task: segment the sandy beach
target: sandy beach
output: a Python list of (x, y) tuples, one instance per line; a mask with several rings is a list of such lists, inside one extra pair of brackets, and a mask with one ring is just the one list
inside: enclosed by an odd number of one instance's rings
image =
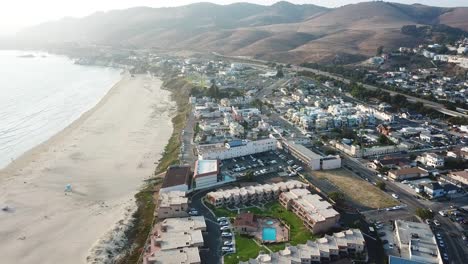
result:
[[(143, 180), (151, 176), (167, 142), (172, 132), (171, 116), (175, 110), (175, 104), (170, 101), (169, 92), (160, 89), (162, 81), (141, 75), (133, 77), (126, 75), (96, 106), (61, 132), (46, 142), (26, 153), (0, 172), (0, 206), (9, 205), (9, 212), (0, 211), (0, 263), (86, 263), (86, 259), (93, 244), (109, 232), (116, 223), (123, 218), (125, 213), (134, 203), (133, 196), (143, 184)], [(67, 193), (63, 190), (67, 184), (72, 184), (72, 192)]]

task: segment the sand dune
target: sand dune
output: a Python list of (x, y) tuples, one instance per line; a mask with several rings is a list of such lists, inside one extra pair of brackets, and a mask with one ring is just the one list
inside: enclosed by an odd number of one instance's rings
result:
[[(125, 211), (133, 202), (133, 196), (146, 178), (151, 175), (172, 131), (170, 117), (176, 106), (170, 101), (168, 92), (160, 89), (162, 81), (145, 76), (125, 76), (103, 99), (99, 104), (50, 140), (30, 151), (0, 172), (0, 206), (8, 205), (12, 209), (8, 212), (0, 211), (0, 254), (2, 263), (85, 263), (89, 251), (93, 244), (111, 229), (115, 223), (122, 219)], [(70, 194), (64, 192), (66, 184), (71, 184), (73, 190)]]

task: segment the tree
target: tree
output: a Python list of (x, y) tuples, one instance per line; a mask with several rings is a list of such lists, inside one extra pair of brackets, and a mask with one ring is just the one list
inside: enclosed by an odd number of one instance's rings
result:
[(248, 171), (245, 176), (246, 180), (251, 181), (253, 180), (254, 176), (254, 175), (253, 171)]
[(376, 183), (376, 185), (379, 189), (384, 190), (386, 189), (386, 183), (382, 181), (380, 181)]
[(433, 217), (433, 213), (430, 210), (422, 208), (417, 208), (416, 211), (416, 215), (422, 219), (429, 219)]
[(338, 204), (342, 203), (344, 200), (344, 194), (340, 192), (338, 192), (334, 191), (336, 192), (331, 192), (328, 194), (329, 198), (336, 202)]
[(276, 77), (279, 78), (283, 78), (284, 76), (283, 70), (281, 66), (277, 66), (277, 72)]

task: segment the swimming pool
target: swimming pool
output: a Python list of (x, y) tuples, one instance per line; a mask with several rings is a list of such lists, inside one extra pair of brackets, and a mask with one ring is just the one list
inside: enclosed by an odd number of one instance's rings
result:
[(262, 236), (262, 240), (265, 241), (276, 241), (276, 229), (274, 228), (264, 227), (263, 229)]
[(274, 222), (272, 220), (268, 220), (266, 223), (269, 225), (272, 225)]

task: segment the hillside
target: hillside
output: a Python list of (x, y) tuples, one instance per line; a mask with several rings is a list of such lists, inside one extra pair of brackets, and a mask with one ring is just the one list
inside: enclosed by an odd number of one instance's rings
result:
[(58, 21), (41, 24), (21, 32), (15, 42), (27, 47), (58, 45), (62, 43), (73, 43), (135, 48), (155, 48), (169, 50), (182, 49), (200, 51), (214, 51), (232, 55), (252, 56), (258, 58), (300, 63), (306, 61), (357, 60), (373, 55), (379, 46), (394, 48), (402, 45), (415, 46), (424, 40), (401, 34), (401, 26), (441, 23), (468, 30), (468, 8), (443, 8), (420, 5), (409, 5), (381, 2), (367, 2), (329, 9), (313, 5), (296, 5), (286, 2), (280, 2), (270, 6), (266, 6), (244, 3), (239, 3), (228, 5), (219, 5), (208, 3), (199, 3), (180, 7), (164, 8), (139, 7), (130, 9), (96, 13), (85, 18), (66, 18)]

